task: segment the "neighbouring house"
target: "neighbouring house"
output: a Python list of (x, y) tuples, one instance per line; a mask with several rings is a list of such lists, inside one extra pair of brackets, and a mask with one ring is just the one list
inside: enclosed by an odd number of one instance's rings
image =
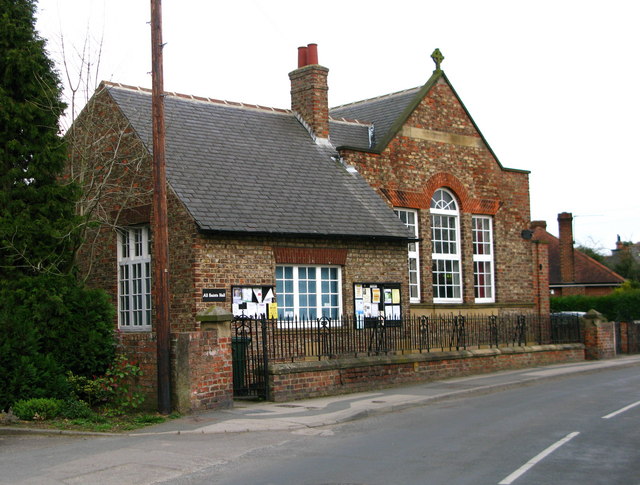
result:
[[(548, 313), (546, 246), (527, 236), (530, 219), (528, 172), (502, 166), (441, 68), (442, 56), (437, 49), (432, 56), (437, 67), (424, 86), (328, 109), (328, 69), (318, 64), (316, 44), (298, 49), (298, 68), (291, 72), (291, 109), (278, 109), (172, 93), (165, 94), (171, 319), (171, 333), (193, 333), (201, 329), (195, 315), (214, 304), (235, 314), (246, 312), (282, 318), (309, 319), (346, 316), (399, 318), (402, 314), (429, 315), (437, 313)], [(71, 149), (70, 176), (85, 186), (85, 211), (102, 223), (88, 229), (87, 242), (77, 257), (88, 284), (109, 290), (118, 309), (116, 323), (123, 346), (144, 356), (150, 369), (154, 366), (154, 331), (151, 301), (151, 172), (152, 128), (150, 90), (103, 81), (70, 131)], [(148, 386), (154, 386), (152, 371)]]
[(618, 234), (616, 244), (616, 248), (612, 250), (610, 256), (605, 257), (605, 261), (608, 266), (614, 268), (623, 273), (630, 279), (639, 279), (640, 275), (640, 243), (623, 242)]
[(546, 231), (546, 221), (533, 221), (531, 225), (533, 232), (533, 239), (544, 242), (548, 245), (549, 263), (549, 291), (552, 296), (585, 295), (598, 296), (609, 294), (624, 283), (624, 278), (604, 265), (578, 250), (574, 248), (573, 231), (573, 217), (571, 213), (563, 212), (558, 215), (559, 231), (559, 238)]

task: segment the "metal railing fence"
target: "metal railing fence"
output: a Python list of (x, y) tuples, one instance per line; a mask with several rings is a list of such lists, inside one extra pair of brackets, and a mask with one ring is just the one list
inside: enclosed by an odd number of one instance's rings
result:
[(394, 354), (491, 348), (557, 343), (581, 343), (582, 339), (579, 318), (557, 318), (527, 314), (487, 315), (451, 315), (423, 316), (407, 315), (400, 320), (386, 321), (383, 317), (365, 320), (347, 316), (337, 319), (324, 317), (312, 320), (298, 319), (273, 319), (241, 317), (242, 325), (250, 331), (253, 345), (266, 350), (268, 362), (281, 362), (302, 360)]

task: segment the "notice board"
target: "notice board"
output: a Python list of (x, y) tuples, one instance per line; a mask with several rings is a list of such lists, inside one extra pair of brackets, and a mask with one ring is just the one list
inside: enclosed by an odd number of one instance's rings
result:
[(277, 318), (277, 301), (274, 286), (232, 286), (232, 312), (234, 316), (239, 316), (243, 314), (251, 317), (256, 316), (260, 317), (264, 315), (267, 318)]
[(384, 316), (385, 326), (400, 326), (402, 317), (401, 287), (401, 283), (370, 283), (354, 283), (354, 312), (356, 324), (356, 328), (370, 328), (378, 325), (379, 317)]

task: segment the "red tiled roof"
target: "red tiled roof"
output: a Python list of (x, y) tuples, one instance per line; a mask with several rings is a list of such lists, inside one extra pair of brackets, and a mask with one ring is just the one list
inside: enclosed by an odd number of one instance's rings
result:
[[(575, 281), (571, 283), (590, 285), (588, 284), (604, 284), (619, 285), (625, 281), (623, 277), (587, 255), (575, 248), (574, 253)], [(533, 239), (548, 243), (549, 263), (549, 282), (551, 286), (555, 285), (559, 285), (563, 283), (560, 270), (560, 242), (558, 238), (549, 233), (543, 227), (535, 227), (534, 232)]]

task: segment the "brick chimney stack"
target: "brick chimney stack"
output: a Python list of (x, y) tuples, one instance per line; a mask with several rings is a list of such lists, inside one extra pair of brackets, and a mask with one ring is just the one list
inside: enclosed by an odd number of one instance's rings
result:
[(563, 212), (558, 215), (559, 231), (560, 265), (561, 281), (565, 283), (575, 282), (574, 249), (574, 245), (572, 227), (573, 218), (571, 213)]
[(307, 47), (298, 47), (298, 68), (289, 74), (291, 85), (291, 107), (298, 115), (316, 138), (316, 141), (328, 140), (329, 134), (328, 82), (327, 84), (328, 69), (318, 64), (317, 44), (309, 44)]
[(545, 230), (546, 232), (547, 225), (546, 221), (541, 220), (537, 220), (535, 221), (531, 221), (530, 226), (531, 229), (533, 230), (539, 227)]

